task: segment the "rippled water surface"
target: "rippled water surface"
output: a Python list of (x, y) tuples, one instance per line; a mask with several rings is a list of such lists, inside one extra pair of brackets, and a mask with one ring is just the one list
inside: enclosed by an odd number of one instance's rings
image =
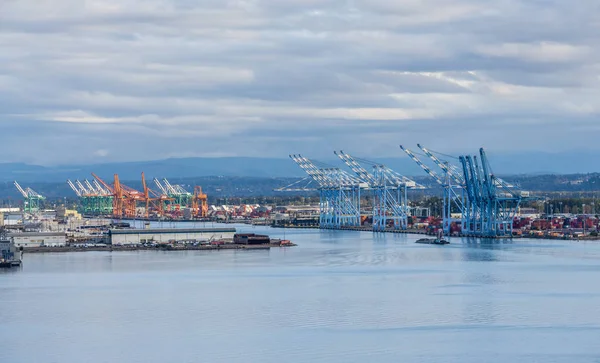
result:
[[(448, 246), (415, 245), (418, 236), (311, 230), (285, 230), (286, 236), (300, 246), (266, 251), (103, 252), (27, 255), (22, 270), (0, 272), (0, 345), (3, 362), (25, 363), (38, 362), (129, 362), (133, 363), (208, 362), (479, 362), (600, 362), (600, 243), (528, 240), (479, 243), (456, 239)], [(263, 232), (267, 229), (243, 226), (242, 230)], [(274, 237), (282, 237), (283, 230), (267, 230)]]

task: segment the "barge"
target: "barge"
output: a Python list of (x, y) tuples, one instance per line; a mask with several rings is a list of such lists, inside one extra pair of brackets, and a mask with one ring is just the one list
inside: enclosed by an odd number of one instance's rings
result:
[(425, 244), (442, 245), (449, 244), (450, 242), (444, 239), (442, 230), (438, 230), (436, 238), (422, 238), (416, 241), (415, 243)]
[(418, 240), (414, 243), (425, 244), (442, 245), (449, 244), (449, 242), (447, 240), (435, 238), (422, 238)]

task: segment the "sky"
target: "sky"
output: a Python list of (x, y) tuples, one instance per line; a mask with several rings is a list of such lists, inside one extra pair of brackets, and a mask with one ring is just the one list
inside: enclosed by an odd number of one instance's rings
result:
[(371, 158), (402, 156), (399, 144), (411, 146), (419, 142), (444, 153), (476, 152), (481, 145), (495, 153), (592, 153), (600, 151), (600, 1), (537, 0), (263, 0), (0, 0), (0, 162), (20, 162), (47, 165), (162, 159), (180, 157), (261, 156), (286, 158), (292, 152), (316, 158), (332, 158), (335, 149)]

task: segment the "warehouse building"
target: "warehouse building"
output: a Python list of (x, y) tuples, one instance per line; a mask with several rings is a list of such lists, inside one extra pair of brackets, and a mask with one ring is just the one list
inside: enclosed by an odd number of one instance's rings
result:
[(16, 247), (39, 247), (43, 246), (58, 247), (66, 246), (66, 234), (57, 232), (24, 232), (20, 233), (9, 233), (8, 236), (13, 239), (14, 243)]
[(110, 241), (112, 245), (130, 245), (144, 243), (168, 243), (185, 241), (208, 242), (218, 240), (232, 240), (236, 230), (235, 228), (204, 228), (198, 229), (180, 228), (182, 229), (175, 228), (171, 229), (113, 229), (109, 231)]

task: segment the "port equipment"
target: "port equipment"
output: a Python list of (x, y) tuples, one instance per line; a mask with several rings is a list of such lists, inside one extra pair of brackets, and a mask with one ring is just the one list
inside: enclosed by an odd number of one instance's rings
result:
[[(199, 186), (195, 187), (193, 194), (185, 190), (182, 186), (171, 184), (166, 178), (162, 182), (157, 179), (153, 179), (159, 190), (153, 190), (147, 185), (145, 175), (142, 171), (141, 176), (142, 192), (121, 183), (118, 175), (114, 173), (114, 180), (112, 186), (93, 173), (95, 190), (102, 190), (103, 195), (110, 196), (112, 217), (117, 218), (135, 218), (137, 214), (137, 206), (144, 206), (144, 217), (148, 218), (151, 213), (161, 216), (169, 215), (174, 216), (182, 214), (182, 208), (191, 208), (193, 217), (206, 217), (208, 212), (207, 196)], [(87, 188), (78, 182), (74, 183), (69, 181), (69, 184), (76, 194), (81, 197), (87, 194), (92, 187), (91, 185)]]
[(79, 180), (72, 181), (67, 179), (67, 183), (75, 193), (79, 199), (80, 208), (80, 212), (87, 215), (111, 215), (113, 212), (113, 199), (112, 192), (104, 187), (95, 180), (91, 182), (87, 179), (82, 182)]
[[(164, 177), (160, 182), (157, 178), (153, 178), (154, 182), (163, 195), (168, 196), (169, 201), (165, 203), (165, 210), (172, 214), (180, 214), (183, 208), (194, 208), (194, 194), (186, 190), (182, 185), (172, 184)], [(207, 216), (205, 212), (203, 216)], [(209, 209), (206, 206), (206, 211)], [(202, 213), (197, 214), (201, 215)]]
[(138, 201), (145, 201), (144, 194), (131, 188), (121, 185), (118, 175), (114, 173), (114, 180), (113, 185), (109, 184), (95, 174), (91, 173), (95, 180), (105, 188), (110, 191), (113, 198), (113, 218), (136, 218), (136, 209)]
[(479, 149), (479, 156), (463, 155), (458, 157), (460, 167), (436, 156), (433, 152), (419, 144), (417, 145), (444, 173), (444, 179), (435, 173), (423, 163), (408, 149), (401, 147), (409, 156), (439, 184), (444, 187), (444, 222), (443, 229), (448, 235), (450, 231), (450, 223), (459, 221), (451, 218), (451, 211), (456, 210), (460, 211), (460, 220), (461, 232), (466, 235), (485, 237), (511, 237), (513, 230), (513, 221), (519, 207), (523, 201), (531, 199), (529, 192), (521, 190), (516, 186), (496, 176), (493, 172), (484, 149)]
[[(286, 187), (277, 189), (279, 191), (318, 191), (320, 198), (320, 228), (337, 229), (345, 227), (353, 227), (360, 226), (360, 201), (361, 189), (365, 189), (369, 186), (358, 178), (338, 168), (327, 166), (299, 155), (289, 155), (293, 161), (309, 175), (307, 177)], [(317, 167), (316, 163), (321, 164)]]
[(434, 156), (434, 157), (443, 167), (444, 174), (441, 176), (426, 165), (415, 155), (415, 153), (401, 145), (400, 148), (437, 183), (443, 188), (443, 198), (442, 219), (443, 230), (448, 236), (450, 233), (451, 223), (458, 223), (462, 225), (462, 218), (452, 218), (452, 210), (462, 214), (465, 209), (464, 201), (465, 195), (464, 182), (458, 179), (454, 178), (448, 170), (450, 170), (449, 164), (442, 162)]
[[(114, 174), (114, 183), (113, 183), (115, 195), (115, 199), (117, 202), (117, 208), (116, 206), (117, 215), (113, 212), (113, 216), (119, 216), (122, 218), (135, 218), (137, 215), (137, 208), (138, 204), (142, 204), (145, 208), (143, 216), (148, 217), (149, 209), (149, 203), (154, 201), (157, 199), (151, 197), (145, 192), (141, 192), (125, 185), (121, 183), (118, 174)], [(142, 171), (142, 184), (144, 189), (147, 189), (144, 173)]]
[(195, 186), (194, 191), (192, 202), (192, 211), (194, 216), (203, 218), (207, 217), (208, 211), (208, 207), (207, 196), (202, 190), (201, 186)]
[(150, 205), (151, 203), (156, 205), (155, 201), (156, 202), (159, 201), (158, 206), (158, 210), (162, 209), (162, 202), (161, 204), (159, 198), (154, 198), (150, 196), (150, 188), (147, 186), (144, 172), (142, 172), (141, 175), (142, 184), (143, 192), (143, 198), (145, 205), (144, 213), (145, 213), (144, 217), (148, 218), (150, 209)]
[(45, 197), (28, 187), (24, 189), (17, 181), (14, 181), (14, 184), (18, 191), (23, 195), (24, 199), (24, 209), (23, 207), (24, 212), (33, 214), (38, 212), (40, 209), (42, 201), (45, 200)]
[[(423, 189), (423, 187), (412, 180), (396, 172), (382, 164), (363, 159), (359, 159), (341, 151), (333, 153), (338, 156), (356, 175), (360, 180), (362, 184), (366, 184), (367, 188), (372, 192), (373, 198), (373, 222), (372, 226), (374, 231), (383, 231), (387, 229), (390, 223), (393, 230), (406, 230), (408, 225), (408, 218), (410, 215), (410, 209), (408, 205), (408, 189)], [(372, 170), (370, 173), (361, 163), (370, 165)]]
[(466, 155), (459, 158), (463, 171), (468, 202), (464, 218), (463, 233), (489, 237), (496, 236), (501, 237), (512, 236), (514, 219), (521, 203), (525, 200), (531, 199), (528, 192), (522, 191), (513, 185), (495, 176), (491, 169), (485, 150), (482, 147), (479, 151), (479, 159), (475, 156)]

